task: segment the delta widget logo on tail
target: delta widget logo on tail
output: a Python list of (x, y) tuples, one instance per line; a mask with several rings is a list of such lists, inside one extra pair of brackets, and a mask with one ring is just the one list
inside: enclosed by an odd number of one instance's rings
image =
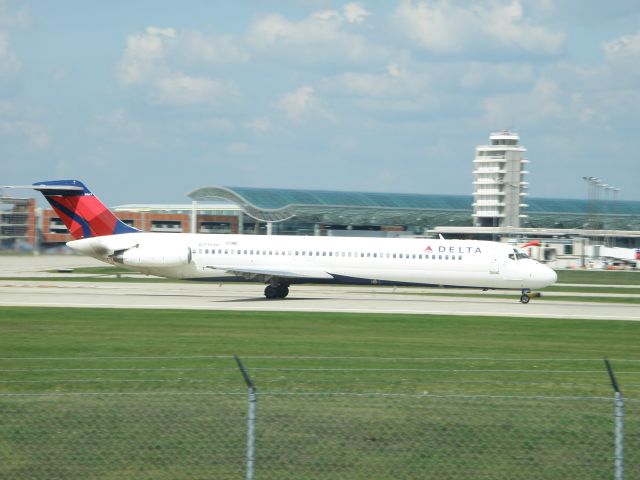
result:
[(127, 225), (116, 217), (99, 199), (92, 194), (86, 186), (77, 180), (61, 180), (57, 181), (37, 182), (33, 184), (34, 188), (41, 191), (51, 206), (68, 229), (75, 240), (79, 239), (117, 234), (138, 232), (139, 230)]

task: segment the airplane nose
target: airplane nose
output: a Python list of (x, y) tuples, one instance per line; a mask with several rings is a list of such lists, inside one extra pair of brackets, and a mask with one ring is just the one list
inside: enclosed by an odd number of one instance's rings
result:
[(554, 284), (557, 280), (557, 275), (555, 271), (545, 265), (535, 262), (528, 270), (528, 282), (525, 282), (525, 286), (529, 288), (543, 288)]
[(544, 265), (540, 265), (540, 268), (537, 276), (539, 281), (539, 282), (543, 284), (542, 286), (548, 286), (556, 283), (557, 279), (557, 273), (552, 269)]

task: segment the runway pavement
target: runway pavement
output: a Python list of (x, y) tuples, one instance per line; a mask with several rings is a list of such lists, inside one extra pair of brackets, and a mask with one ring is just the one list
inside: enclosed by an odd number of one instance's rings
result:
[[(125, 282), (103, 283), (90, 280), (79, 282), (53, 281), (43, 274), (41, 279), (33, 280), (0, 279), (0, 306), (135, 308), (265, 311), (393, 313), (416, 314), (501, 316), (550, 318), (640, 321), (640, 307), (630, 304), (547, 301), (533, 298), (528, 305), (518, 303), (519, 293), (514, 291), (511, 298), (499, 298), (489, 292), (482, 297), (439, 296), (440, 290), (435, 289), (320, 285), (294, 285), (288, 298), (281, 300), (266, 300), (263, 296), (263, 285), (248, 283), (147, 283)], [(0, 257), (3, 277), (39, 276), (45, 263), (49, 270), (101, 264), (94, 260), (81, 257), (63, 257), (56, 260), (44, 256), (39, 258), (26, 257), (19, 261), (6, 262), (8, 257)]]
[[(83, 267), (98, 267), (105, 266), (104, 263), (90, 257), (75, 255), (51, 255), (45, 254), (41, 255), (27, 254), (20, 255), (0, 255), (0, 277), (51, 277), (52, 275), (61, 276), (56, 270), (65, 270)], [(48, 273), (52, 271), (55, 273)]]
[(57, 282), (44, 279), (40, 281), (0, 281), (0, 306), (29, 306), (180, 309), (266, 311), (395, 313), (422, 314), (470, 315), (557, 318), (583, 318), (605, 320), (627, 320), (640, 321), (640, 310), (636, 305), (591, 303), (532, 300), (528, 305), (519, 304), (517, 291), (510, 299), (498, 298), (489, 294), (485, 298), (440, 296), (424, 293), (429, 289), (398, 289), (378, 287), (313, 286), (307, 285), (293, 286), (289, 298), (282, 300), (266, 300), (262, 294), (263, 286), (256, 284), (232, 283), (139, 283)]

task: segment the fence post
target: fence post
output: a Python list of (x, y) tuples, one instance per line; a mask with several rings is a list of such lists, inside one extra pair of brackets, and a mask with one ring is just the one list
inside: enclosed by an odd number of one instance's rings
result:
[(247, 448), (246, 471), (246, 480), (253, 480), (254, 476), (255, 444), (255, 432), (257, 391), (253, 382), (241, 361), (237, 355), (233, 355), (246, 383), (248, 388), (248, 410), (247, 433)]
[(615, 394), (615, 480), (624, 480), (624, 401), (615, 376), (607, 357), (605, 357), (605, 363)]

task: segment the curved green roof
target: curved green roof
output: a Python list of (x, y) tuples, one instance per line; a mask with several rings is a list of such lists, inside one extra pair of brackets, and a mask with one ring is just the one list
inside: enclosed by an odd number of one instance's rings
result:
[[(457, 219), (471, 217), (473, 199), (472, 195), (445, 195), (339, 191), (210, 186), (197, 189), (189, 194), (192, 199), (203, 200), (222, 198), (240, 205), (248, 215), (261, 221), (282, 221), (295, 217), (312, 219), (327, 223), (342, 221), (346, 218), (366, 222), (368, 218), (380, 222), (384, 220), (391, 222), (408, 221), (424, 222), (428, 215), (431, 221), (446, 219), (446, 213)], [(566, 222), (579, 225), (590, 215), (619, 216), (621, 223), (628, 223), (631, 216), (637, 224), (640, 220), (640, 201), (601, 201), (596, 203), (578, 199), (561, 199), (524, 197), (523, 202), (529, 206), (523, 211), (529, 216), (530, 223)]]
[(400, 194), (369, 192), (356, 192), (313, 190), (276, 189), (260, 188), (235, 187), (226, 187), (241, 196), (248, 202), (259, 208), (270, 209), (277, 209), (292, 205), (312, 205), (362, 207), (425, 209), (442, 209), (465, 210), (469, 209), (471, 205), (471, 198), (467, 196), (407, 194)]
[(578, 199), (529, 198), (524, 201), (528, 204), (527, 212), (554, 213), (563, 213), (586, 214), (591, 210), (595, 213), (619, 215), (640, 215), (640, 202), (636, 201), (606, 201), (590, 202), (586, 200)]

